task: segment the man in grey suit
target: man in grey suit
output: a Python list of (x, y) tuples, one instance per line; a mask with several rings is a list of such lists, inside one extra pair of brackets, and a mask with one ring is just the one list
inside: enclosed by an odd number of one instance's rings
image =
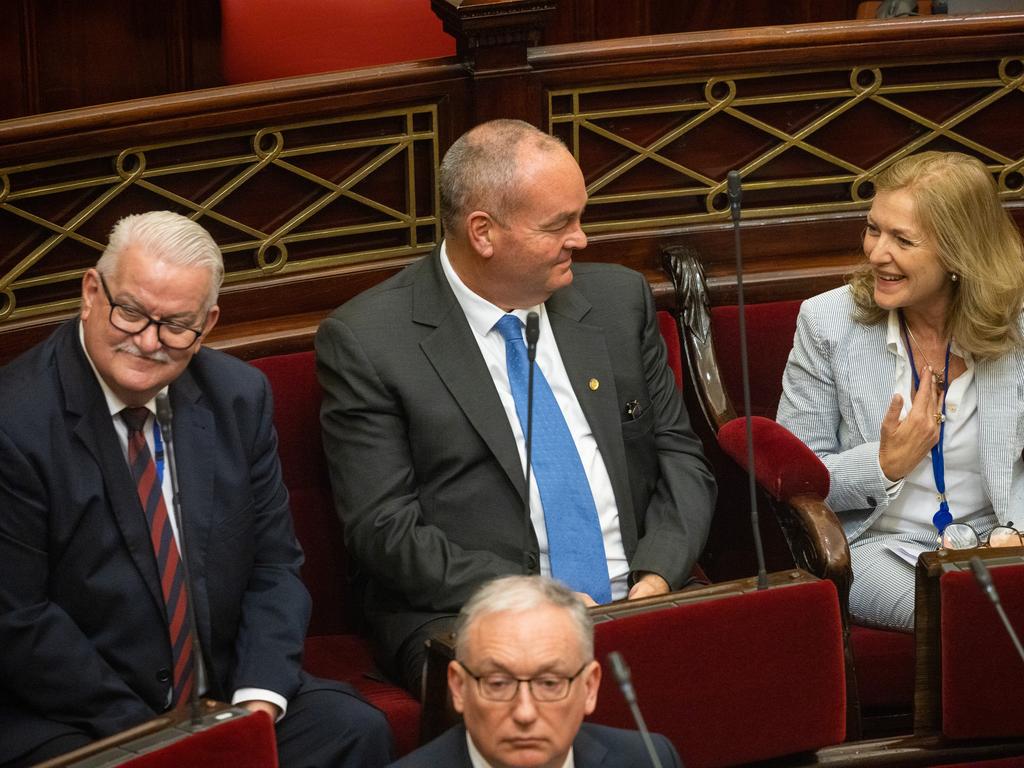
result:
[[(456, 628), (456, 658), (448, 666), (448, 682), (455, 710), (464, 716), (464, 725), (456, 726), (396, 763), (391, 768), (508, 768), (515, 765), (539, 768), (638, 768), (652, 764), (639, 732), (581, 722), (596, 708), (602, 669), (593, 656), (593, 623), (580, 601), (565, 586), (544, 577), (510, 576), (487, 583), (463, 606)], [(661, 734), (651, 734), (652, 746), (664, 768), (680, 768), (681, 761), (673, 745)]]
[[(349, 550), (366, 585), (366, 613), (381, 647), (384, 667), (418, 692), (426, 637), (451, 628), (456, 613), (482, 581), (511, 573), (550, 573), (569, 584), (586, 603), (651, 596), (683, 586), (706, 540), (716, 487), (669, 370), (649, 287), (641, 275), (616, 265), (573, 264), (572, 253), (587, 246), (580, 222), (587, 197), (582, 172), (562, 143), (523, 122), (502, 120), (480, 125), (456, 141), (443, 160), (440, 177), (444, 242), (428, 257), (342, 306), (323, 322), (316, 339), (319, 377), (325, 391), (322, 421), (336, 504), (344, 523)], [(528, 494), (525, 470), (525, 397), (513, 358), (522, 344), (522, 322), (532, 310), (539, 315), (535, 386), (551, 407), (533, 421), (533, 475)], [(564, 434), (569, 450), (546, 443)], [(572, 503), (558, 495), (575, 482)], [(498, 327), (512, 322), (514, 340)], [(523, 507), (529, 497), (530, 525)]]

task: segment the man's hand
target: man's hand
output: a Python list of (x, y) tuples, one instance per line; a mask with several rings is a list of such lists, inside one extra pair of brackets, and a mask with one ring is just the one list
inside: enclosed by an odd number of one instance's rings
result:
[(941, 403), (933, 381), (931, 368), (926, 368), (921, 378), (920, 386), (913, 399), (909, 413), (903, 421), (899, 420), (903, 399), (899, 393), (894, 395), (882, 422), (880, 433), (879, 464), (886, 478), (892, 481), (900, 480), (916, 467), (939, 440), (939, 424), (936, 420), (936, 414), (941, 413)]
[(665, 579), (656, 573), (647, 572), (636, 581), (628, 593), (628, 599), (636, 599), (669, 593), (670, 589), (669, 585)]
[(238, 705), (252, 712), (261, 711), (267, 713), (270, 717), (272, 722), (276, 722), (281, 713), (281, 711), (279, 707), (269, 702), (260, 700), (248, 700), (250, 701), (239, 702)]
[(599, 604), (588, 594), (583, 592), (574, 592), (575, 596), (587, 607), (594, 607)]

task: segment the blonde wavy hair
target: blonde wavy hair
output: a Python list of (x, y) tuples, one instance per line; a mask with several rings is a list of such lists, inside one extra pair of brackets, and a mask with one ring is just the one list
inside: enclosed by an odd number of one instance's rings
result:
[[(946, 332), (955, 338), (960, 346), (979, 359), (998, 357), (1023, 344), (1018, 322), (1024, 303), (1024, 249), (1019, 231), (1000, 202), (992, 175), (978, 159), (961, 153), (929, 151), (905, 157), (883, 171), (875, 181), (876, 192), (907, 191), (913, 200), (918, 223), (928, 239), (935, 243), (941, 265), (947, 272), (957, 275), (951, 308), (946, 320)], [(848, 280), (856, 307), (854, 319), (864, 324), (881, 322), (889, 313), (874, 302), (874, 275), (871, 265), (866, 262)]]

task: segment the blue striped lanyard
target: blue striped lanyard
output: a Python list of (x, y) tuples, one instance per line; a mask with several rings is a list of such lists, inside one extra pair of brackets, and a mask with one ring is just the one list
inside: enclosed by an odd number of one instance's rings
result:
[[(946, 410), (946, 397), (942, 396), (940, 435), (937, 444), (931, 448), (932, 469), (939, 501), (939, 507), (932, 520), (940, 536), (948, 525), (952, 522), (952, 518), (946, 497), (943, 448)], [(920, 379), (916, 366), (906, 324), (901, 311), (900, 316), (900, 323), (909, 360), (913, 379), (915, 393), (920, 387)], [(951, 353), (951, 340), (947, 344), (943, 382), (943, 395), (948, 390), (949, 382), (949, 368)]]

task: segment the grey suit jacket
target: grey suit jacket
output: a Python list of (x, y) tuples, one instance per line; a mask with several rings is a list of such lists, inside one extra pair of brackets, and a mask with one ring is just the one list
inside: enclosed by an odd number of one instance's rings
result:
[[(524, 524), (525, 479), (511, 427), (471, 330), (444, 275), (436, 252), (341, 307), (322, 323), (316, 338), (318, 373), (325, 392), (322, 421), (336, 504), (344, 522), (347, 545), (368, 584), (367, 613), (381, 642), (393, 654), (408, 635), (439, 614), (457, 612), (477, 585), (492, 577), (523, 572), (525, 541), (531, 570), (537, 571), (538, 547), (532, 528)], [(552, 296), (546, 304), (551, 326), (578, 399), (591, 426), (612, 481), (626, 554), (632, 570), (659, 572), (674, 588), (683, 585), (705, 542), (714, 505), (715, 483), (669, 370), (650, 291), (643, 276), (618, 266), (579, 264), (572, 285)], [(642, 417), (631, 421), (624, 414), (625, 404), (634, 399), (644, 407)], [(587, 385), (592, 377), (601, 383), (596, 390)]]
[[(785, 372), (777, 421), (806, 443), (829, 468), (831, 482), (828, 503), (841, 517), (849, 541), (858, 538), (889, 505), (885, 479), (878, 465), (880, 426), (896, 387), (900, 358), (886, 348), (886, 324), (866, 326), (851, 319), (854, 305), (847, 287), (841, 287), (809, 299), (801, 306), (794, 343)], [(1024, 447), (1024, 349), (999, 358), (976, 362), (975, 375), (978, 397), (980, 463), (986, 492), (1001, 523), (1019, 518), (1024, 508), (1024, 476), (1011, 470)]]
[[(583, 723), (573, 743), (573, 751), (575, 768), (642, 768), (651, 764), (639, 732), (614, 728), (588, 723)], [(466, 742), (466, 728), (459, 724), (425, 745), (393, 764), (391, 768), (473, 768)], [(663, 768), (681, 768), (682, 763), (673, 745), (662, 734), (650, 734)]]

